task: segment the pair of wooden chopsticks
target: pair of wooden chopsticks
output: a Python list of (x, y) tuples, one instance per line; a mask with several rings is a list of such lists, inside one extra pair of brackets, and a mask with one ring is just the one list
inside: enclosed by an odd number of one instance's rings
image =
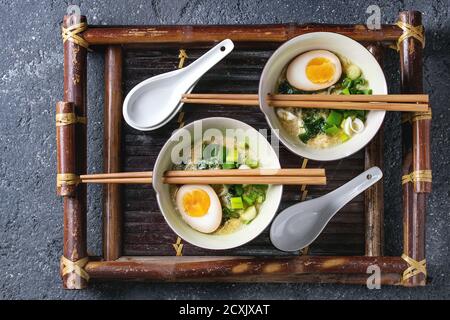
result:
[[(428, 95), (420, 94), (403, 94), (381, 95), (338, 95), (284, 94), (268, 94), (268, 105), (272, 107), (287, 107), (310, 108), (342, 109), (365, 110), (381, 110), (392, 111), (415, 112), (423, 112), (428, 111), (429, 105), (429, 99)], [(258, 95), (254, 94), (184, 94), (180, 102), (196, 104), (215, 104), (230, 105), (259, 106), (259, 102)]]
[[(322, 185), (326, 184), (325, 169), (239, 169), (231, 170), (206, 170), (184, 171), (168, 171), (164, 174), (163, 183), (170, 184), (272, 184), (295, 185), (301, 185), (305, 184), (312, 185)], [(132, 184), (148, 184), (152, 183), (153, 174), (150, 170), (145, 172), (131, 172), (83, 175), (80, 178), (83, 183)]]

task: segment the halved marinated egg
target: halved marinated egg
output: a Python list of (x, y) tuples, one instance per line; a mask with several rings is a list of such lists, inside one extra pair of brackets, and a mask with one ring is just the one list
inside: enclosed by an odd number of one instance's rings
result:
[(205, 233), (212, 233), (220, 226), (222, 218), (222, 208), (218, 197), (213, 188), (208, 185), (183, 185), (178, 190), (176, 196), (176, 202), (178, 209), (186, 223), (196, 230)]
[(300, 90), (309, 91), (314, 91), (324, 89), (336, 83), (341, 76), (342, 72), (341, 62), (337, 56), (331, 52), (326, 50), (314, 50), (302, 54), (295, 58), (289, 65), (286, 72), (286, 77), (289, 84)]

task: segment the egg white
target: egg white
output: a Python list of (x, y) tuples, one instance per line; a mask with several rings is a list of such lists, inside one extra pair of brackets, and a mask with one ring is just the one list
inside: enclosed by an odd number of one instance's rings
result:
[[(222, 219), (222, 207), (219, 199), (213, 188), (208, 185), (182, 185), (178, 190), (176, 196), (176, 204), (179, 211), (184, 221), (190, 226), (194, 229), (200, 232), (205, 233), (211, 233), (218, 229), (221, 223)], [(193, 217), (188, 214), (184, 209), (183, 202), (183, 198), (185, 194), (199, 189), (204, 191), (208, 194), (210, 201), (210, 206), (206, 214), (200, 217)]]
[[(289, 65), (286, 72), (286, 78), (290, 85), (291, 85), (298, 89), (306, 91), (315, 91), (327, 88), (336, 83), (340, 79), (342, 72), (342, 68), (341, 63), (339, 59), (336, 55), (329, 51), (323, 50), (314, 50), (302, 54), (296, 57)], [(313, 59), (322, 57), (329, 60), (333, 64), (335, 68), (335, 72), (331, 81), (324, 83), (314, 83), (309, 80), (306, 74), (306, 68), (309, 62)]]

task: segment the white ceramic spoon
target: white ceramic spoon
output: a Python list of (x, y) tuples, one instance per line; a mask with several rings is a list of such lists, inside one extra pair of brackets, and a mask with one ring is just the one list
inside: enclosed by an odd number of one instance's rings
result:
[(159, 75), (148, 79), (140, 83), (129, 92), (125, 99), (123, 106), (123, 115), (126, 122), (132, 127), (138, 130), (147, 131), (154, 130), (161, 127), (173, 118), (184, 104), (180, 102), (182, 95), (192, 90), (196, 83), (204, 74), (232, 51), (234, 47), (232, 40), (226, 39), (218, 44), (187, 67)]
[(377, 167), (372, 167), (339, 188), (321, 197), (311, 200), (299, 203), (288, 208), (283, 211), (276, 217), (271, 226), (270, 235), (271, 240), (274, 246), (283, 251), (297, 251), (309, 245), (317, 238), (334, 215), (345, 205), (351, 200), (381, 179), (383, 175), (381, 170)]

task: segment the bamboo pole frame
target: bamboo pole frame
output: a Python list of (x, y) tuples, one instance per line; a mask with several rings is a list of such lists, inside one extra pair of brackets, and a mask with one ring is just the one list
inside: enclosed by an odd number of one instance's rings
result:
[[(404, 254), (419, 262), (425, 259), (425, 224), (427, 193), (431, 192), (431, 182), (413, 181), (403, 184), (403, 234)], [(418, 170), (431, 170), (430, 145), (430, 120), (414, 120), (410, 117), (410, 121), (405, 121), (402, 126), (403, 138), (403, 175), (407, 175)], [(400, 48), (400, 55), (401, 91), (404, 93), (423, 93), (423, 88), (422, 45), (417, 39), (410, 37), (402, 42)], [(422, 22), (421, 12), (413, 11), (400, 12), (399, 20), (413, 26), (420, 26)], [(426, 284), (426, 279), (425, 274), (421, 273), (402, 283), (406, 286), (422, 286)]]
[[(426, 277), (420, 273), (403, 282), (403, 272), (410, 266), (402, 257), (383, 257), (382, 206), (369, 206), (374, 201), (382, 204), (383, 191), (382, 186), (366, 194), (366, 256), (336, 257), (307, 256), (283, 258), (231, 257), (121, 257), (121, 235), (120, 190), (116, 185), (105, 186), (104, 199), (104, 251), (101, 260), (92, 258), (80, 268), (93, 279), (140, 279), (156, 281), (223, 281), (246, 282), (323, 282), (365, 284), (368, 276), (367, 269), (373, 263), (381, 267), (381, 284), (413, 286), (426, 284)], [(325, 25), (311, 24), (305, 25), (286, 24), (282, 25), (232, 26), (154, 26), (132, 27), (90, 27), (80, 35), (91, 45), (105, 47), (105, 151), (104, 156), (105, 172), (119, 171), (120, 163), (121, 91), (123, 57), (121, 46), (137, 44), (183, 43), (184, 47), (196, 43), (217, 42), (226, 37), (236, 42), (247, 43), (270, 42), (278, 43), (307, 32), (326, 31), (340, 33), (362, 42), (368, 43), (368, 48), (381, 63), (383, 55), (383, 47), (387, 44), (396, 42), (404, 32), (395, 25), (383, 25), (380, 30), (368, 30), (364, 25)], [(426, 195), (431, 189), (431, 183), (406, 183), (403, 188), (404, 253), (418, 261), (425, 258), (425, 237), (424, 232)], [(87, 257), (86, 246), (86, 187), (78, 184), (75, 191), (64, 196), (64, 257), (75, 263)], [(83, 118), (86, 114), (86, 77), (87, 49), (67, 40), (64, 44), (64, 101), (73, 103), (77, 114)], [(404, 173), (423, 168), (428, 170), (431, 166), (429, 143), (430, 120), (403, 123), (403, 163)], [(400, 51), (402, 92), (422, 93), (422, 47), (414, 38), (408, 38), (402, 42)], [(76, 153), (76, 175), (86, 173), (86, 125), (78, 123), (74, 140)], [(382, 130), (366, 149), (365, 166), (377, 165), (382, 166), (383, 135)], [(81, 289), (87, 287), (87, 280), (74, 271), (63, 275), (63, 286), (68, 289)], [(421, 13), (413, 11), (401, 12), (398, 19), (415, 25), (421, 25)], [(69, 147), (69, 140), (57, 133), (59, 140), (58, 154)], [(70, 27), (70, 19), (64, 17), (63, 27)], [(82, 16), (81, 21), (86, 22), (86, 18)]]
[[(365, 242), (365, 254), (368, 256), (383, 256), (384, 234), (383, 230), (384, 212), (383, 202), (384, 190), (383, 183), (378, 183), (371, 187), (364, 193), (365, 199), (365, 233), (366, 237)], [(377, 165), (382, 170), (383, 168), (384, 134), (383, 125), (369, 144), (365, 147), (365, 170)], [(383, 67), (384, 53), (384, 47), (379, 43), (372, 43), (367, 46), (367, 48), (374, 56), (377, 60), (379, 64)]]
[[(105, 53), (105, 96), (104, 119), (105, 126), (104, 133), (104, 172), (108, 173), (119, 172), (121, 167), (120, 158), (121, 143), (122, 107), (122, 48), (119, 46), (107, 46)], [(104, 232), (103, 237), (103, 255), (106, 260), (115, 260), (121, 256), (122, 221), (121, 217), (120, 184), (109, 184), (104, 187), (104, 201), (103, 220), (104, 224), (103, 228)]]
[[(86, 185), (79, 184), (76, 189), (75, 193), (64, 197), (64, 240), (63, 257), (74, 263), (81, 261), (87, 257), (86, 228), (86, 220), (87, 194)], [(75, 107), (75, 114), (80, 117), (86, 117), (87, 51), (85, 48), (71, 41), (64, 41), (64, 101), (73, 103)], [(75, 132), (75, 146), (76, 170), (73, 174), (79, 175), (86, 172), (87, 164), (87, 132), (85, 123), (77, 122)], [(64, 269), (67, 265), (61, 262), (61, 270), (63, 277), (63, 287), (69, 289), (81, 289), (87, 287), (87, 279), (83, 278), (78, 272), (70, 272), (64, 275)], [(63, 27), (67, 28), (75, 24), (69, 16), (65, 16), (63, 22)], [(60, 145), (70, 142), (63, 136)], [(86, 17), (81, 17), (80, 21), (86, 23)]]
[(312, 32), (336, 32), (350, 37), (358, 41), (380, 41), (395, 42), (401, 36), (402, 32), (399, 28), (393, 25), (382, 25), (380, 30), (370, 30), (364, 25), (337, 25), (315, 24), (298, 25), (296, 24), (279, 24), (275, 25), (213, 25), (157, 26), (113, 27), (91, 27), (84, 34), (84, 38), (92, 45), (111, 45), (140, 44), (181, 43), (185, 44), (194, 43), (203, 43), (216, 42), (222, 39), (228, 38), (236, 42), (284, 42), (299, 35)]
[(314, 282), (319, 279), (329, 282), (365, 284), (367, 279), (367, 268), (372, 265), (377, 265), (381, 268), (382, 283), (386, 284), (397, 285), (401, 283), (401, 273), (407, 266), (406, 262), (398, 257), (369, 257), (365, 256), (353, 257), (299, 256), (299, 257), (279, 258), (232, 257), (228, 256), (216, 257), (167, 257), (123, 257), (114, 261), (92, 261), (87, 265), (86, 270), (93, 278), (106, 279), (115, 279), (163, 281), (181, 281), (260, 282), (291, 282), (300, 281)]

